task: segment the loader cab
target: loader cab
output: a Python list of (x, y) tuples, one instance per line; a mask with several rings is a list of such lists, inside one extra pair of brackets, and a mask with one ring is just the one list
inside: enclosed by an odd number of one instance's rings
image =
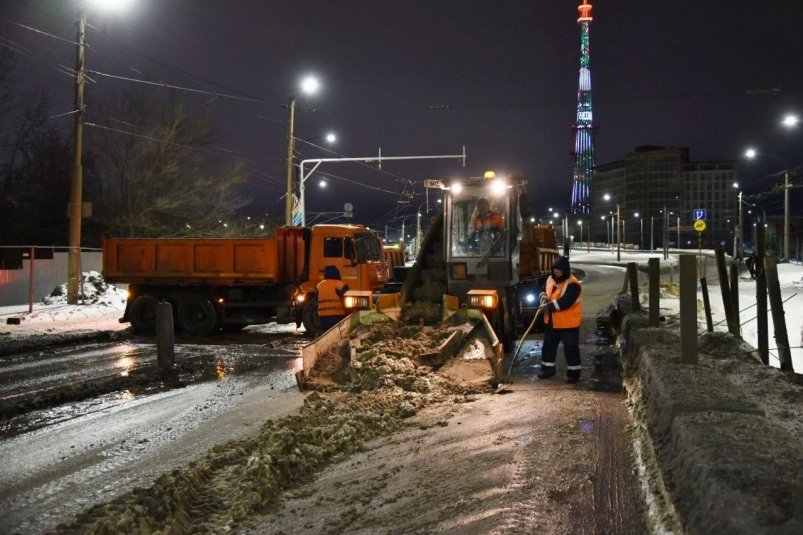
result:
[(468, 290), (480, 288), (488, 289), (505, 288), (518, 283), (518, 244), (520, 221), (517, 199), (520, 186), (519, 181), (490, 176), (479, 179), (453, 181), (447, 185), (445, 213), (445, 247), (447, 267), (448, 292), (463, 299)]

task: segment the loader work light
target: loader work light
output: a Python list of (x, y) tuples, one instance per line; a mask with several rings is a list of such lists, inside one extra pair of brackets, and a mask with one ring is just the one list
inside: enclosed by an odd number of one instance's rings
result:
[(372, 308), (372, 294), (370, 291), (348, 290), (344, 296), (344, 307), (349, 311), (368, 309)]
[(473, 289), (467, 292), (468, 298), (468, 306), (471, 308), (476, 308), (486, 310), (490, 310), (496, 308), (498, 301), (498, 296), (496, 290)]

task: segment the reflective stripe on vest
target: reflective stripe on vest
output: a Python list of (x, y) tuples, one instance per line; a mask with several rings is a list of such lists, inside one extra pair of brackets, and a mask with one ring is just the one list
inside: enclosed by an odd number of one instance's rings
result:
[(318, 296), (318, 316), (343, 316), (347, 314), (341, 298), (336, 292), (342, 289), (344, 285), (342, 281), (334, 279), (324, 279), (318, 283), (316, 287)]
[[(580, 294), (575, 302), (567, 310), (561, 310), (557, 309), (553, 312), (546, 312), (544, 321), (548, 323), (552, 317), (552, 325), (554, 329), (575, 328), (579, 328), (582, 322), (582, 294)], [(572, 274), (566, 279), (558, 283), (555, 282), (552, 276), (548, 277), (546, 288), (547, 297), (557, 307), (557, 300), (564, 295), (569, 284), (576, 284), (580, 287), (580, 283)]]

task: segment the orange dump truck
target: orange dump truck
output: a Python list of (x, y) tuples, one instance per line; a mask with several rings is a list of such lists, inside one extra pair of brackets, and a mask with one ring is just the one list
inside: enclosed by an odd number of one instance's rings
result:
[(271, 322), (304, 324), (308, 331), (317, 331), (317, 304), (314, 298), (316, 285), (322, 279), (325, 266), (334, 265), (339, 269), (342, 279), (354, 290), (380, 291), (388, 280), (390, 271), (378, 238), (365, 227), (358, 225), (319, 225), (309, 228), (285, 227), (277, 229), (274, 237), (253, 239), (133, 239), (108, 238), (104, 239), (103, 270), (106, 281), (129, 284), (129, 297), (121, 322), (130, 322), (137, 332), (152, 334), (155, 330), (155, 313), (157, 302), (166, 300), (173, 305), (179, 330), (196, 335), (206, 335), (218, 330), (238, 330), (248, 325)]

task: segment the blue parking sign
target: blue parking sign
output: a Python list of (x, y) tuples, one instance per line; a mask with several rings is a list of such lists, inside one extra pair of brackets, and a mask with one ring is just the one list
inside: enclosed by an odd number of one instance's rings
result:
[(704, 220), (702, 221), (706, 220), (706, 209), (694, 209), (693, 212), (693, 221)]

